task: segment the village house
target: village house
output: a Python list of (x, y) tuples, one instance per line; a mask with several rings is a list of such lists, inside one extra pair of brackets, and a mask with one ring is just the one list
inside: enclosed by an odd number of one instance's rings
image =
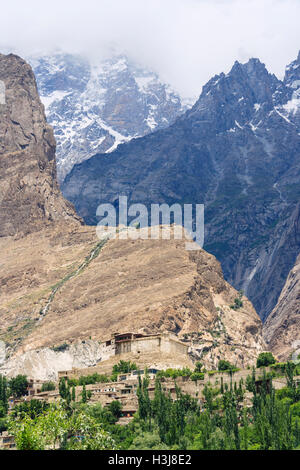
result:
[[(188, 345), (185, 344), (178, 340), (176, 336), (169, 333), (153, 334), (148, 335), (136, 333), (114, 333), (111, 338), (104, 341), (101, 345), (101, 360), (95, 367), (84, 369), (73, 368), (72, 370), (65, 370), (58, 373), (59, 380), (63, 378), (67, 379), (78, 378), (82, 375), (86, 375), (94, 373), (102, 373), (102, 363), (107, 360), (113, 357), (129, 353), (140, 355), (145, 354), (145, 353), (151, 357), (151, 353), (165, 353), (175, 357), (178, 355), (188, 357)], [(152, 368), (147, 372), (151, 375), (155, 375), (154, 368)], [(120, 374), (123, 378), (120, 380), (127, 380), (123, 377), (128, 374)], [(139, 371), (132, 374), (138, 375)]]
[(12, 450), (16, 449), (16, 445), (13, 436), (9, 435), (9, 433), (5, 431), (5, 432), (0, 433), (0, 450)]

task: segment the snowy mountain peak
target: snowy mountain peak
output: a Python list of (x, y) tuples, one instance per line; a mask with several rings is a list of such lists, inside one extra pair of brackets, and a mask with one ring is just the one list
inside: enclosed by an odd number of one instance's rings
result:
[(238, 132), (244, 128), (248, 129), (252, 132), (256, 131), (260, 125), (262, 120), (262, 116), (272, 111), (276, 107), (286, 103), (289, 97), (289, 93), (283, 83), (267, 71), (266, 66), (259, 59), (253, 58), (244, 64), (236, 61), (230, 71), (226, 74), (222, 73), (213, 77), (203, 88), (202, 94), (194, 106), (188, 113), (191, 119), (195, 122), (201, 123), (202, 128), (207, 127), (205, 133), (217, 133)]
[(297, 59), (287, 66), (286, 69), (284, 81), (286, 85), (296, 90), (296, 89), (300, 88), (300, 50)]
[(169, 125), (181, 114), (188, 109), (187, 103), (168, 85), (162, 82), (157, 74), (131, 62), (125, 55), (116, 55), (104, 60), (90, 61), (78, 55), (59, 53), (49, 56), (30, 57), (29, 61), (34, 69), (42, 101), (44, 103), (48, 121), (54, 128), (57, 145), (57, 161), (58, 177), (62, 181), (74, 165), (98, 153), (112, 152), (119, 144)]
[(290, 98), (288, 102), (283, 106), (285, 112), (292, 121), (300, 124), (300, 50), (297, 59), (287, 66), (286, 69), (284, 81), (285, 85), (290, 89)]

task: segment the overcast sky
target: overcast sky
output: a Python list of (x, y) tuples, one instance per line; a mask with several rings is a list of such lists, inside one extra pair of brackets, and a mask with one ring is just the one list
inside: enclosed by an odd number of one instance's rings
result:
[(37, 51), (46, 52), (59, 48), (71, 52), (79, 52), (96, 57), (105, 55), (113, 43), (126, 51), (129, 57), (153, 69), (185, 96), (199, 95), (202, 86), (216, 73), (227, 72), (235, 60), (244, 62), (251, 57), (259, 57), (273, 73), (282, 78), (285, 65), (295, 59), (300, 48), (300, 0), (81, 0), (52, 0), (46, 3), (39, 0), (1, 0), (0, 21), (0, 51), (10, 50), (21, 55), (28, 55)]

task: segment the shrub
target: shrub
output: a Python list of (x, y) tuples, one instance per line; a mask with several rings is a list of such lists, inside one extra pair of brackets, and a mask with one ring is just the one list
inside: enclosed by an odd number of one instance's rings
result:
[(239, 293), (238, 297), (234, 299), (234, 304), (229, 307), (232, 309), (237, 310), (243, 307), (243, 303), (242, 298), (244, 294), (243, 295), (243, 291), (239, 291)]
[(63, 352), (69, 349), (69, 345), (66, 343), (64, 343), (58, 346), (54, 346), (56, 347), (50, 348), (55, 352)]
[(169, 377), (173, 378), (182, 377), (190, 377), (193, 373), (188, 367), (181, 369), (174, 369), (170, 368), (164, 371), (160, 371), (157, 373), (157, 377), (164, 377), (168, 378)]
[(220, 360), (218, 364), (218, 370), (221, 371), (225, 371), (232, 370), (234, 366), (228, 361), (224, 360)]
[(202, 372), (194, 372), (190, 377), (191, 380), (197, 382), (199, 380), (204, 380), (205, 374)]
[(260, 353), (257, 359), (257, 368), (264, 367), (274, 364), (275, 364), (276, 361), (272, 353), (270, 352), (262, 352), (264, 353)]
[(109, 377), (107, 375), (103, 374), (101, 375), (97, 373), (92, 374), (87, 376), (81, 376), (78, 381), (78, 385), (87, 385), (99, 383), (106, 383), (110, 381)]
[(120, 401), (116, 400), (115, 400), (109, 404), (108, 407), (109, 410), (116, 419), (117, 420), (121, 415), (122, 409), (122, 405)]
[(201, 372), (203, 365), (202, 363), (198, 361), (199, 362), (196, 362), (195, 366), (195, 370), (193, 371), (197, 372)]
[(121, 360), (119, 363), (113, 366), (113, 374), (124, 373), (128, 373), (135, 370), (138, 370), (138, 368), (136, 364), (129, 361), (125, 361)]
[(45, 383), (42, 386), (41, 391), (44, 392), (51, 391), (55, 390), (56, 386), (55, 388), (55, 383), (54, 383), (50, 381)]

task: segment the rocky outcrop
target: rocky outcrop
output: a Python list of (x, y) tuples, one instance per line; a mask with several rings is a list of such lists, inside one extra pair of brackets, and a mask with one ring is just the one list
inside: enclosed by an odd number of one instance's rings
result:
[(300, 173), (299, 155), (300, 151), (299, 104), (298, 95), (300, 88), (299, 78), (300, 56), (287, 70), (285, 81), (281, 81), (267, 71), (265, 66), (257, 59), (251, 59), (246, 65), (236, 62), (229, 73), (215, 76), (204, 86), (201, 96), (194, 106), (168, 128), (122, 145), (110, 155), (97, 155), (75, 167), (65, 181), (62, 187), (65, 197), (74, 203), (79, 214), (90, 224), (97, 224), (96, 212), (99, 202), (110, 202), (116, 205), (119, 195), (127, 195), (130, 203), (143, 203), (149, 206), (153, 203), (205, 204), (205, 249), (213, 254), (221, 261), (226, 280), (239, 289), (243, 289), (253, 303), (261, 318), (265, 319), (274, 307), (288, 275), (300, 250), (299, 233), (297, 229), (299, 219)]
[(0, 158), (0, 236), (19, 235), (39, 230), (51, 223), (63, 220), (78, 224), (82, 221), (76, 214), (72, 205), (62, 197), (56, 180), (55, 143), (52, 128), (47, 124), (43, 106), (38, 95), (35, 78), (31, 68), (23, 59), (11, 54), (6, 56), (0, 55)]
[(290, 272), (277, 304), (268, 318), (264, 326), (264, 337), (270, 350), (281, 360), (286, 360), (292, 357), (296, 360), (300, 352), (300, 256), (298, 256), (295, 266)]
[(6, 362), (3, 360), (0, 364), (0, 373), (9, 377), (25, 373), (28, 377), (41, 380), (57, 380), (59, 371), (68, 370), (75, 368), (86, 368), (94, 366), (102, 359), (99, 342), (95, 342), (90, 340), (85, 340), (67, 347), (64, 351), (57, 351), (49, 348), (45, 348), (41, 350), (30, 351), (22, 355), (12, 358)]

